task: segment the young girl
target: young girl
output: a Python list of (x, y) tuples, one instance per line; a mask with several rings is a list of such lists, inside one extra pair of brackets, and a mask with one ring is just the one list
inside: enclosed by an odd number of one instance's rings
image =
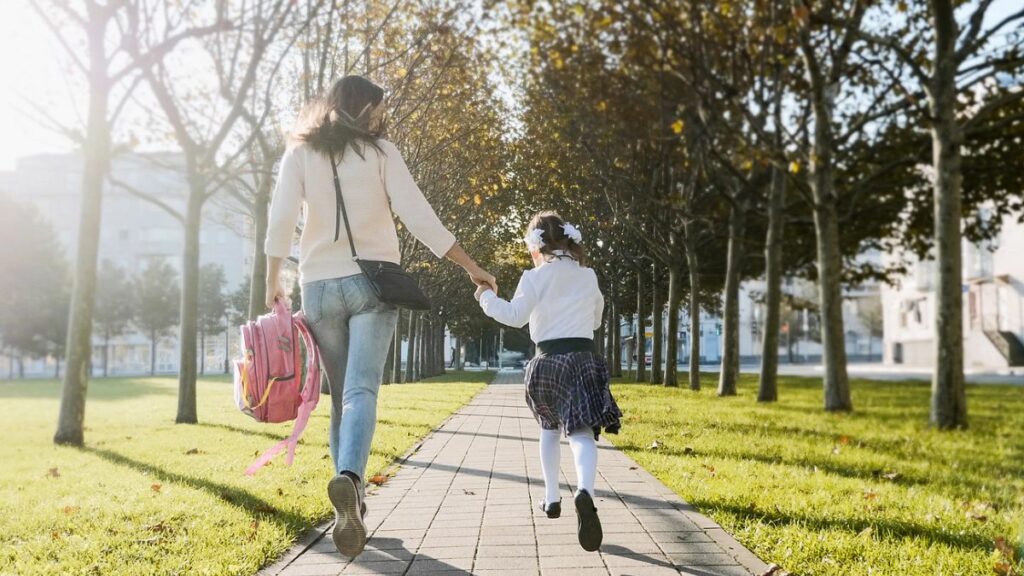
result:
[(489, 287), (481, 285), (475, 293), (485, 314), (504, 324), (519, 328), (529, 323), (531, 338), (537, 345), (537, 354), (525, 370), (526, 400), (540, 426), (540, 454), (546, 494), (540, 508), (551, 518), (559, 518), (561, 511), (559, 492), (560, 430), (568, 436), (574, 458), (578, 485), (574, 500), (578, 518), (578, 540), (586, 551), (597, 551), (602, 541), (602, 529), (593, 500), (597, 458), (596, 440), (602, 428), (611, 433), (619, 432), (621, 414), (610, 392), (608, 369), (602, 357), (596, 354), (593, 334), (601, 324), (604, 301), (594, 270), (585, 267), (581, 233), (554, 212), (542, 212), (532, 219), (524, 239), (536, 267), (524, 272), (511, 302), (501, 299)]

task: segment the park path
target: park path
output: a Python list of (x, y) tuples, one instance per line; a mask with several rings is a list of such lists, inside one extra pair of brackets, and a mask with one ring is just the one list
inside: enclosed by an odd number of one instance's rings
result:
[(562, 452), (563, 516), (551, 521), (536, 508), (543, 491), (537, 447), (538, 428), (523, 399), (522, 372), (500, 372), (493, 383), (433, 432), (402, 462), (397, 474), (367, 497), (370, 538), (365, 551), (353, 562), (336, 553), (330, 537), (330, 522), (313, 529), (279, 561), (260, 572), (260, 576), (317, 576), (342, 574), (447, 575), (547, 576), (632, 575), (747, 576), (764, 572), (768, 567), (711, 520), (700, 514), (605, 439), (599, 443), (599, 473), (596, 486), (596, 501), (605, 534), (600, 553), (587, 553), (576, 543), (576, 522), (570, 487), (576, 483), (571, 453), (564, 441)]

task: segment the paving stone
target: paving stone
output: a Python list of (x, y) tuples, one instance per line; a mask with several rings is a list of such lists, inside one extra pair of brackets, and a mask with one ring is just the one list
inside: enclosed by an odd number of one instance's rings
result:
[(563, 438), (561, 486), (563, 517), (549, 520), (537, 505), (543, 497), (543, 485), (537, 452), (538, 426), (522, 400), (521, 372), (501, 372), (494, 383), (432, 433), (384, 485), (372, 489), (367, 498), (370, 539), (363, 553), (353, 563), (336, 552), (328, 531), (300, 554), (297, 550), (259, 576), (327, 576), (342, 574), (570, 576), (748, 576), (762, 572), (765, 564), (720, 527), (684, 501), (605, 439), (599, 440), (600, 463), (595, 496), (605, 535), (600, 553), (585, 552), (578, 544), (572, 494), (576, 477), (571, 452)]

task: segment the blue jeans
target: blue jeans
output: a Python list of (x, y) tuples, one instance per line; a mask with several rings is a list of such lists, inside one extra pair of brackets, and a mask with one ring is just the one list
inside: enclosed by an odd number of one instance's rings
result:
[(398, 309), (393, 305), (381, 302), (363, 274), (314, 281), (302, 284), (302, 309), (320, 350), (322, 365), (330, 384), (331, 414), (329, 445), (336, 473), (353, 472), (363, 480), (376, 423), (377, 397), (389, 348), (397, 325)]

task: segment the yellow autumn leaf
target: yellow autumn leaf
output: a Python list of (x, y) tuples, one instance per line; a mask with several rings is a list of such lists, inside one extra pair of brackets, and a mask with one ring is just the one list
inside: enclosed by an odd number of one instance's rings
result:
[(609, 26), (613, 23), (613, 19), (611, 15), (605, 15), (601, 20), (597, 22), (597, 28), (605, 28)]
[(794, 174), (798, 174), (800, 170), (800, 162), (795, 160), (790, 163), (789, 167), (789, 171)]
[(681, 119), (677, 119), (671, 126), (671, 128), (675, 134), (681, 134), (684, 128), (684, 124)]
[(602, 100), (603, 101), (598, 102), (596, 106), (597, 110), (600, 111), (605, 111), (607, 108), (607, 102)]
[(480, 194), (475, 194), (473, 198), (475, 206), (476, 205), (481, 205), (483, 200)]

